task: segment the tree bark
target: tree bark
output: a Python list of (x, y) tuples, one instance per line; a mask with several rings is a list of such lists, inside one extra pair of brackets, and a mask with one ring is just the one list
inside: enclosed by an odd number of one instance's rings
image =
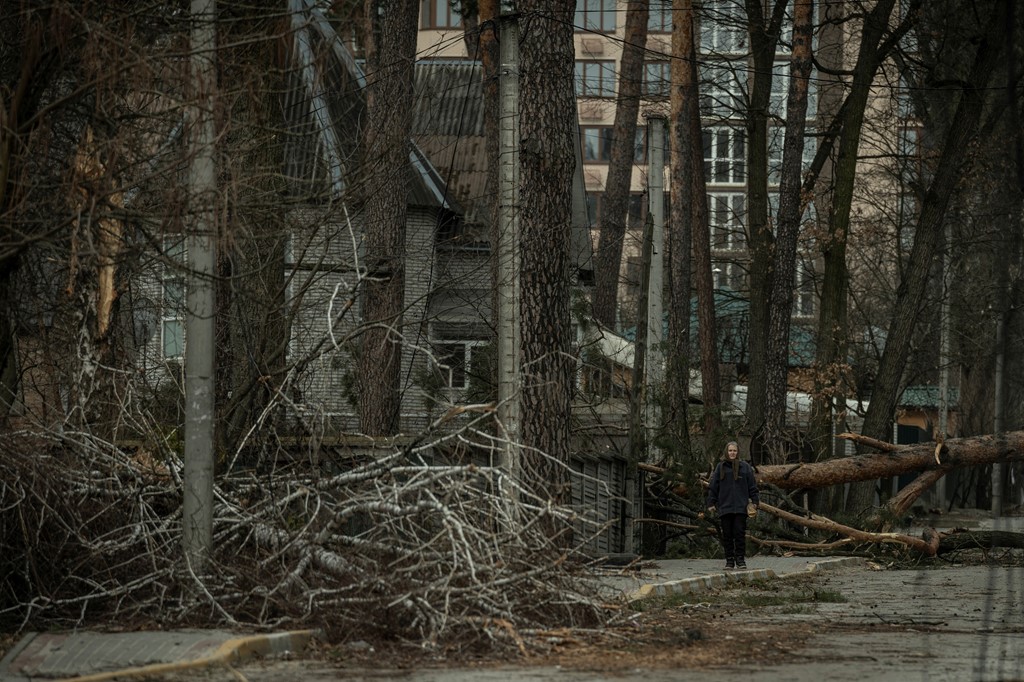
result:
[(667, 233), (670, 258), (669, 277), (669, 328), (666, 378), (668, 411), (665, 419), (672, 445), (669, 451), (685, 459), (691, 455), (689, 432), (689, 404), (691, 355), (692, 232), (694, 215), (692, 210), (694, 185), (691, 180), (693, 148), (699, 138), (699, 109), (697, 129), (692, 125), (693, 113), (687, 108), (696, 106), (699, 101), (698, 82), (696, 71), (692, 3), (675, 0), (673, 7), (673, 27), (672, 41), (673, 55), (688, 55), (689, 59), (673, 59), (670, 68), (671, 85), (670, 94), (670, 209)]
[(1001, 462), (1024, 460), (1024, 432), (1010, 432), (1001, 437), (985, 436), (948, 440), (937, 458), (934, 444), (928, 443), (917, 446), (907, 446), (897, 451), (790, 465), (761, 466), (756, 470), (759, 483), (775, 485), (783, 489), (822, 488), (834, 485), (885, 478), (908, 473), (937, 470), (947, 471), (951, 469)]
[(616, 110), (613, 128), (608, 173), (601, 205), (599, 238), (596, 261), (593, 311), (595, 319), (610, 330), (616, 330), (619, 283), (624, 239), (626, 231), (639, 108), (642, 95), (645, 53), (649, 12), (647, 0), (628, 0), (622, 58), (620, 62)]
[(521, 246), (522, 431), (523, 464), (527, 485), (543, 498), (563, 503), (569, 497), (566, 467), (569, 459), (572, 379), (570, 295), (573, 278), (571, 253), (572, 183), (575, 167), (575, 127), (573, 18), (576, 4), (568, 0), (553, 2), (527, 0), (519, 8), (530, 20), (522, 33), (521, 50)]
[(380, 0), (367, 0), (366, 16), (372, 27), (369, 32), (367, 54), (367, 105), (369, 128), (366, 160), (369, 191), (365, 203), (365, 268), (363, 314), (364, 331), (362, 335), (358, 369), (360, 428), (368, 435), (392, 435), (400, 429), (400, 380), (402, 357), (401, 327), (404, 304), (404, 251), (409, 179), (409, 137), (419, 3), (411, 0), (382, 4)]
[(768, 119), (776, 49), (787, 1), (775, 0), (772, 14), (766, 23), (762, 0), (746, 0), (747, 31), (750, 39), (753, 66), (748, 110), (745, 117), (747, 140), (747, 242), (750, 259), (749, 274), (749, 330), (747, 344), (749, 362), (746, 414), (746, 427), (753, 435), (751, 453), (756, 464), (761, 463), (767, 386), (766, 362), (768, 333), (770, 316), (769, 297), (772, 287), (775, 240), (769, 219), (768, 182)]
[(830, 519), (815, 515), (803, 516), (785, 511), (762, 502), (759, 508), (783, 520), (809, 528), (839, 534), (855, 542), (901, 544), (926, 556), (935, 556), (940, 546), (940, 535), (932, 529), (926, 529), (921, 539), (909, 535), (897, 533), (878, 533), (865, 531), (838, 523)]
[[(693, 272), (697, 295), (698, 328), (703, 404), (703, 428), (706, 440), (705, 452), (716, 452), (721, 438), (721, 393), (710, 239), (699, 105), (694, 10), (692, 0), (675, 0), (673, 4), (673, 52), (678, 55), (689, 55), (681, 69), (678, 82), (682, 101), (681, 117), (671, 123), (677, 127), (682, 155), (681, 170), (672, 176), (687, 173), (689, 203), (681, 209), (688, 213), (693, 254)], [(688, 294), (688, 289), (684, 288), (673, 293)]]
[[(795, 4), (789, 93), (787, 100), (785, 143), (781, 176), (779, 212), (777, 223), (773, 270), (768, 301), (768, 322), (765, 373), (764, 440), (769, 452), (783, 450), (781, 441), (785, 426), (786, 394), (788, 386), (789, 348), (797, 242), (800, 230), (802, 207), (801, 183), (808, 100), (809, 77), (812, 65), (812, 36), (814, 9), (813, 0), (806, 0)], [(777, 463), (782, 458), (773, 458)]]

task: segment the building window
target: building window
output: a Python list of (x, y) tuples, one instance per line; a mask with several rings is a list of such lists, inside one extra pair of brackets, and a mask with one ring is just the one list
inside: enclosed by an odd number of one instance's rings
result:
[(719, 290), (728, 289), (737, 292), (741, 292), (746, 290), (745, 281), (745, 272), (743, 267), (739, 263), (731, 261), (719, 261), (712, 264), (713, 282), (714, 288)]
[(604, 60), (600, 61), (577, 61), (575, 65), (576, 97), (591, 97), (610, 98), (615, 96), (616, 63), (612, 60)]
[(462, 393), (471, 389), (471, 384), (475, 384), (482, 380), (487, 381), (488, 377), (477, 376), (486, 360), (485, 348), (490, 344), (483, 339), (438, 340), (433, 343), (434, 365), (444, 389), (458, 393)]
[[(790, 84), (790, 78), (791, 66), (789, 62), (778, 62), (774, 63), (769, 108), (770, 115), (784, 121), (787, 113), (786, 109)], [(817, 81), (812, 70), (808, 83), (806, 119), (812, 119), (816, 117), (818, 94)]]
[(671, 0), (651, 0), (649, 9), (648, 33), (672, 33), (672, 4)]
[(663, 99), (669, 96), (671, 83), (669, 62), (664, 61), (645, 62), (644, 69), (643, 96), (648, 99)]
[(922, 176), (922, 161), (921, 128), (913, 127), (900, 127), (898, 130), (897, 145), (898, 143), (897, 156), (899, 175), (903, 183), (918, 182)]
[(705, 53), (728, 54), (741, 54), (746, 52), (747, 35), (744, 0), (704, 0), (703, 9), (699, 17), (700, 27), (700, 50)]
[(575, 31), (614, 33), (616, 29), (617, 0), (576, 0)]
[(183, 357), (185, 340), (186, 286), (185, 278), (186, 252), (184, 236), (164, 237), (163, 244), (163, 253), (164, 259), (161, 271), (161, 354), (166, 359), (179, 359)]
[(735, 128), (717, 127), (703, 130), (703, 137), (706, 182), (720, 184), (743, 184), (746, 180), (746, 164), (744, 131)]
[(809, 317), (814, 315), (815, 292), (813, 272), (806, 263), (798, 263), (794, 275), (794, 297), (792, 313), (794, 316)]
[(700, 65), (700, 93), (701, 115), (708, 118), (723, 119), (736, 118), (744, 115), (746, 108), (744, 104), (743, 90), (737, 76), (734, 66), (724, 62), (713, 62)]
[[(780, 184), (784, 152), (785, 128), (780, 126), (775, 126), (768, 129), (768, 160), (769, 184), (776, 185)], [(817, 151), (817, 138), (813, 136), (805, 136), (802, 154), (802, 165), (801, 172), (805, 173), (810, 167)]]
[(421, 0), (421, 29), (437, 29), (458, 28), (462, 26), (461, 5), (460, 0)]
[(580, 132), (583, 146), (583, 160), (587, 163), (607, 163), (610, 159), (610, 154), (612, 139), (612, 128), (605, 126), (585, 126), (580, 128)]
[[(610, 162), (610, 156), (614, 129), (609, 126), (580, 126), (580, 133), (582, 148), (582, 156), (585, 163), (606, 163)], [(646, 131), (641, 127), (637, 127), (633, 161), (641, 164), (645, 158)]]
[(720, 250), (739, 250), (745, 247), (746, 197), (745, 193), (739, 192), (713, 192), (708, 194), (709, 223), (712, 236), (712, 248)]

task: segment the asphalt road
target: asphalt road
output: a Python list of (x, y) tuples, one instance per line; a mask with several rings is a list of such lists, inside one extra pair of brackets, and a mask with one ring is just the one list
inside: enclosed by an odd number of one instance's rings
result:
[[(661, 668), (606, 672), (548, 667), (518, 667), (424, 670), (389, 669), (384, 661), (380, 667), (343, 670), (321, 662), (304, 660), (251, 662), (236, 671), (251, 682), (284, 682), (294, 680), (406, 680), (412, 682), (567, 682), (626, 680), (657, 682), (672, 680), (731, 681), (755, 677), (760, 681), (926, 680), (933, 682), (948, 680), (1003, 681), (1024, 679), (1024, 565), (993, 567), (948, 567), (920, 570), (878, 571), (867, 569), (847, 569), (814, 575), (818, 588), (843, 593), (847, 602), (820, 602), (797, 612), (770, 606), (742, 616), (748, 638), (791, 627), (811, 625), (814, 634), (786, 654), (782, 663), (769, 666), (744, 665), (739, 655), (736, 664), (709, 669)], [(180, 679), (239, 680), (236, 675), (222, 670)], [(181, 682), (167, 677), (164, 682)]]

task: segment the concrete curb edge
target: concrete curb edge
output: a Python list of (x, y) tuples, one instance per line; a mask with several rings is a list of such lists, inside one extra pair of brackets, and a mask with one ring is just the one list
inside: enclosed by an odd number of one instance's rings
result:
[(681, 594), (690, 594), (736, 582), (751, 582), (779, 577), (772, 569), (752, 569), (727, 573), (715, 573), (696, 577), (661, 583), (643, 585), (638, 589), (626, 595), (627, 601), (635, 601), (655, 596), (665, 596)]
[(702, 576), (660, 583), (642, 585), (638, 589), (626, 594), (626, 600), (632, 602), (656, 596), (665, 596), (690, 594), (733, 583), (791, 577), (809, 573), (833, 570), (848, 566), (862, 566), (865, 562), (864, 558), (852, 557), (835, 557), (809, 563), (806, 569), (778, 575), (773, 569), (754, 569), (722, 573), (714, 573)]
[(62, 679), (56, 682), (106, 682), (119, 679), (138, 678), (221, 665), (226, 666), (246, 660), (258, 655), (277, 655), (304, 649), (312, 639), (322, 636), (322, 630), (302, 630), (278, 633), (255, 635), (230, 639), (221, 644), (215, 653), (204, 658), (168, 663), (163, 663)]

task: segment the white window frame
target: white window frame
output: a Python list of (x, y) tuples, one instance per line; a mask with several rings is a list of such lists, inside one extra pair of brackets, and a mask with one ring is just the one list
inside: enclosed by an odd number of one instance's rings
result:
[(708, 202), (708, 216), (712, 239), (712, 248), (716, 250), (739, 251), (746, 248), (746, 202), (747, 196), (745, 192), (728, 192), (712, 191), (707, 194)]
[[(487, 345), (489, 341), (481, 340), (457, 339), (435, 339), (432, 343), (434, 350), (433, 364), (442, 377), (443, 387), (446, 391), (459, 394), (469, 390), (472, 375), (473, 349)], [(444, 364), (443, 360), (454, 357), (454, 353), (445, 351), (449, 348), (453, 349), (458, 346), (462, 346), (462, 363), (460, 367)], [(462, 373), (462, 385), (454, 385), (454, 374), (457, 369)]]
[[(791, 61), (776, 61), (773, 66), (773, 75), (770, 94), (769, 111), (770, 115), (784, 122), (787, 114), (786, 110), (790, 85)], [(818, 82), (813, 69), (808, 80), (807, 107), (805, 117), (809, 120), (815, 119), (817, 115), (818, 103)]]
[(745, 12), (742, 0), (704, 0), (702, 10), (699, 16), (699, 47), (701, 52), (719, 54), (743, 54), (748, 51)]
[(744, 90), (737, 77), (736, 67), (728, 62), (719, 60), (700, 64), (700, 105), (702, 117), (716, 119), (740, 119), (744, 117), (747, 108), (744, 102)]
[[(771, 126), (768, 131), (768, 168), (769, 174), (768, 181), (770, 185), (779, 185), (781, 181), (785, 136), (785, 128), (781, 126)], [(805, 135), (802, 156), (801, 173), (805, 173), (809, 170), (817, 151), (817, 138), (812, 135)]]
[[(185, 328), (187, 285), (185, 270), (187, 262), (187, 247), (184, 235), (164, 236), (162, 243), (162, 252), (164, 259), (160, 274), (161, 297), (160, 302), (160, 356), (166, 360), (180, 360), (184, 357), (185, 343)], [(168, 327), (177, 327), (181, 332), (176, 336), (181, 339), (176, 353), (168, 353)], [(173, 287), (180, 289), (180, 293), (171, 293)]]
[(746, 271), (737, 261), (717, 260), (712, 262), (713, 286), (715, 290), (723, 290), (727, 289), (739, 293), (747, 291), (746, 282)]
[(725, 126), (707, 127), (703, 131), (704, 163), (706, 182), (710, 185), (744, 185), (747, 181), (747, 167), (745, 131), (740, 128)]
[(815, 313), (815, 293), (813, 272), (806, 263), (798, 262), (794, 272), (794, 292), (792, 312), (792, 316), (804, 318), (813, 317)]

